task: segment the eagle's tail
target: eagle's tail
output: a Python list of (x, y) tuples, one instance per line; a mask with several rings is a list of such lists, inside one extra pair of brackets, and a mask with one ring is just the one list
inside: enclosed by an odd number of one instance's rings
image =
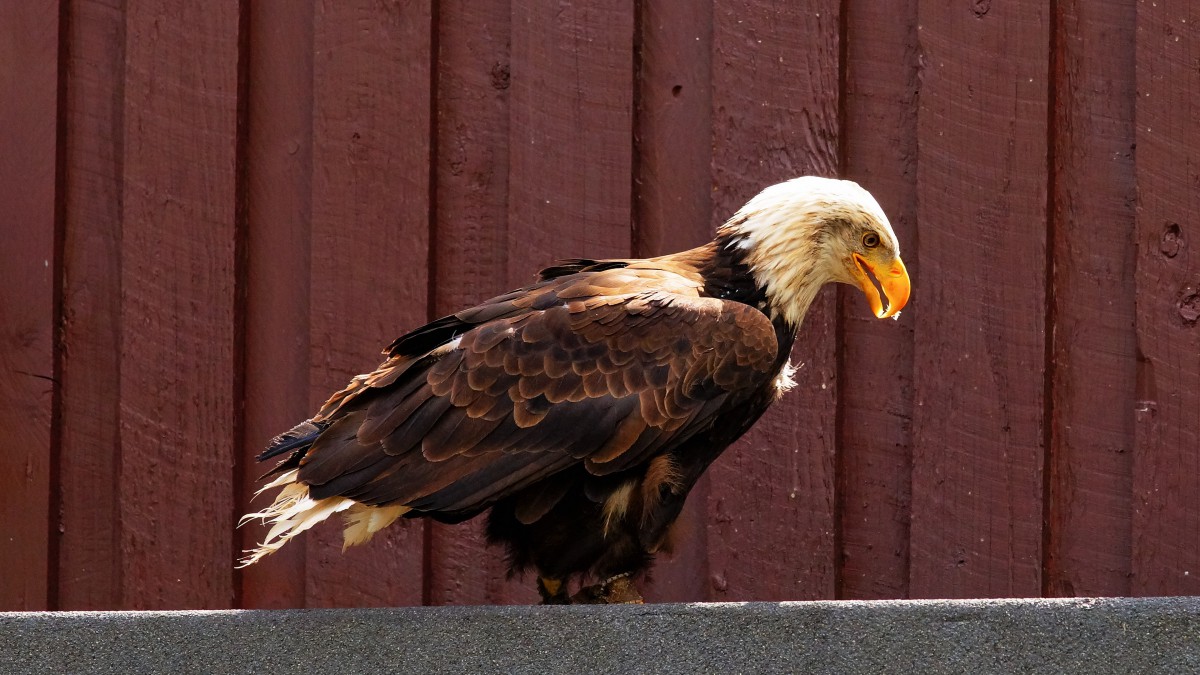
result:
[(309, 485), (298, 481), (299, 469), (292, 469), (283, 473), (259, 490), (256, 495), (272, 488), (281, 488), (271, 505), (261, 511), (244, 515), (239, 522), (239, 527), (255, 519), (272, 526), (264, 541), (239, 561), (238, 567), (245, 567), (278, 550), (291, 539), (336, 513), (345, 512), (347, 525), (343, 533), (343, 548), (368, 541), (377, 532), (411, 509), (402, 505), (369, 506), (341, 496), (313, 499), (309, 493)]

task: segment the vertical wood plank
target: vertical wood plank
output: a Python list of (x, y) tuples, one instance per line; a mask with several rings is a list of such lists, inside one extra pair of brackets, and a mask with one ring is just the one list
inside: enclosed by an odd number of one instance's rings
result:
[[(446, 315), (508, 290), (507, 216), (508, 212), (509, 117), (511, 9), (509, 0), (444, 0), (438, 6), (437, 127), (437, 193), (434, 254), (437, 276), (434, 282), (435, 315)], [(484, 534), (486, 515), (454, 526), (430, 523), (430, 604), (498, 604), (538, 602), (538, 597), (528, 580), (508, 579), (503, 549), (487, 547)]]
[[(796, 389), (770, 410), (745, 437), (716, 462), (710, 471), (712, 489), (708, 519), (709, 564), (715, 600), (767, 600), (831, 598), (834, 591), (834, 482), (836, 365), (834, 348), (835, 292), (827, 288), (810, 309), (791, 358), (799, 365)], [(722, 221), (765, 186), (803, 174), (836, 175), (838, 166), (839, 1), (779, 4), (762, 0), (720, 0), (714, 4), (713, 51), (714, 217)]]
[[(310, 243), (313, 99), (312, 90), (313, 6), (271, 0), (250, 4), (246, 164), (247, 221), (245, 427), (241, 504), (240, 513), (249, 512), (250, 501), (265, 467), (252, 459), (275, 435), (311, 415), (309, 407), (309, 343)], [(305, 602), (305, 546), (292, 545), (239, 572), (242, 608), (301, 608)], [(267, 528), (254, 523), (240, 530), (240, 548), (249, 550), (264, 538)]]
[(512, 0), (512, 13), (509, 176), (508, 285), (514, 288), (534, 280), (536, 270), (564, 257), (610, 258), (628, 256), (631, 247), (634, 1), (630, 0), (595, 5), (565, 5), (553, 0)]
[[(853, 599), (899, 598), (907, 596), (912, 442), (913, 328), (920, 316), (921, 297), (918, 292), (898, 322), (875, 320), (859, 293), (849, 288), (840, 297), (841, 328), (839, 389), (841, 422), (838, 503), (840, 530), (838, 597)], [(844, 144), (846, 177), (864, 185), (881, 203), (900, 241), (902, 254), (913, 280), (921, 281), (916, 252), (916, 186), (918, 62), (916, 0), (881, 3), (868, 0), (852, 0), (846, 7), (846, 84)]]
[(1135, 425), (1132, 594), (1138, 595), (1190, 595), (1200, 593), (1200, 255), (1194, 251), (1200, 239), (1200, 111), (1200, 9), (1193, 3), (1160, 0), (1138, 3), (1136, 21), (1136, 182), (1140, 208), (1137, 218), (1138, 257), (1136, 278), (1139, 367)]
[[(657, 256), (701, 245), (713, 238), (711, 191), (712, 85), (712, 16), (710, 4), (703, 7), (661, 0), (641, 2), (638, 32), (641, 46), (637, 81), (635, 226), (633, 255), (640, 257)], [(659, 555), (643, 593), (648, 602), (681, 602), (706, 600), (709, 594), (705, 516), (710, 488), (707, 475), (691, 490), (684, 510), (673, 530), (673, 552)]]
[(1135, 4), (1120, 1), (1062, 0), (1056, 22), (1053, 207), (1054, 259), (1053, 407), (1045, 593), (1057, 596), (1128, 595), (1129, 589), (1132, 514), (1133, 414), (1136, 374), (1135, 294), (1133, 281), (1135, 257), (1133, 156), (1134, 58), (1133, 52)]
[(710, 6), (699, 8), (665, 0), (643, 0), (639, 22), (640, 52), (637, 86), (638, 100), (636, 122), (637, 169), (635, 255), (642, 257), (662, 255), (702, 245), (714, 237), (714, 217), (712, 211), (712, 103), (713, 99), (712, 58), (713, 18)]
[(918, 185), (921, 274), (915, 292), (921, 303), (915, 330), (915, 388), (910, 591), (914, 597), (1038, 596), (1041, 592), (1045, 299), (1049, 15), (1046, 4), (1029, 0), (1011, 3), (919, 0), (919, 34), (923, 61), (918, 128)]
[(66, 610), (99, 610), (120, 607), (121, 595), (118, 471), (119, 467), (119, 408), (121, 288), (120, 282), (122, 163), (122, 122), (125, 20), (122, 1), (100, 0), (72, 3), (68, 6), (64, 133), (64, 216), (60, 440), (59, 465), (59, 608)]
[[(431, 6), (429, 0), (408, 3), (328, 2), (316, 5), (314, 35), (311, 281), (310, 294), (311, 408), (315, 408), (356, 374), (372, 369), (381, 360), (380, 351), (395, 337), (424, 323), (427, 317), (429, 236)], [(308, 538), (306, 603), (311, 606), (416, 605), (424, 599), (424, 523), (405, 520), (383, 531), (369, 544), (342, 551), (340, 520), (313, 529)]]
[(0, 45), (0, 174), (0, 182), (8, 196), (1, 219), (4, 244), (0, 250), (0, 423), (6, 431), (0, 440), (0, 564), (0, 610), (35, 610), (48, 608), (51, 464), (55, 366), (55, 253), (58, 92), (59, 8), (57, 3), (7, 3), (0, 7), (0, 23), (6, 35)]
[(236, 507), (232, 471), (238, 442), (240, 363), (237, 329), (237, 185), (239, 50), (241, 8), (235, 0), (188, 6), (165, 0), (138, 0), (127, 3), (124, 127), (123, 222), (121, 253), (122, 321), (120, 374), (121, 460), (119, 475), (124, 607), (140, 609), (219, 608), (233, 604), (233, 524)]
[(434, 251), (438, 276), (435, 282), (436, 313), (440, 316), (477, 303), (509, 290), (507, 286), (508, 130), (509, 122), (511, 9), (509, 0), (443, 0), (438, 7), (437, 126), (437, 205), (434, 231), (438, 245)]

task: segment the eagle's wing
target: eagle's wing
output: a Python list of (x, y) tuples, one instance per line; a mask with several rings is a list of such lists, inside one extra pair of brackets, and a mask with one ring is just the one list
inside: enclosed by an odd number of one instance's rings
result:
[(363, 505), (402, 507), (404, 511), (470, 514), (581, 461), (592, 475), (605, 475), (631, 468), (707, 426), (723, 405), (762, 386), (771, 375), (778, 349), (774, 328), (765, 315), (747, 305), (699, 296), (694, 284), (667, 272), (622, 269), (570, 275), (504, 296), (426, 326), (393, 343), (388, 361), (331, 398), (312, 422), (319, 431), (311, 445), (282, 464), (295, 483), (308, 486), (309, 500), (348, 499)]

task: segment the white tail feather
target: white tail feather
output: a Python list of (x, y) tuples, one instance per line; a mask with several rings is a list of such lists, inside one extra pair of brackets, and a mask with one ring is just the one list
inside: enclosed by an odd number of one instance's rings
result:
[(376, 507), (359, 504), (355, 504), (346, 514), (347, 526), (343, 533), (343, 552), (350, 546), (362, 544), (371, 539), (374, 534), (389, 525), (411, 508), (399, 504)]
[[(344, 497), (333, 497), (317, 500), (310, 498), (308, 486), (301, 483), (289, 482), (280, 491), (271, 506), (261, 511), (244, 516), (239, 522), (239, 526), (251, 520), (257, 519), (272, 526), (263, 542), (239, 561), (238, 567), (245, 567), (278, 550), (292, 538), (326, 519), (333, 514), (347, 509), (357, 503)], [(296, 472), (289, 472), (293, 481)], [(289, 475), (284, 473), (281, 479)]]
[(347, 526), (344, 532), (344, 548), (366, 542), (377, 532), (411, 509), (400, 504), (376, 507), (365, 505), (344, 497), (337, 496), (316, 500), (312, 499), (307, 485), (297, 482), (298, 470), (292, 470), (281, 475), (258, 491), (256, 495), (266, 489), (283, 486), (271, 505), (263, 510), (243, 516), (239, 521), (239, 527), (252, 520), (258, 520), (271, 527), (262, 543), (238, 562), (239, 568), (253, 564), (279, 549), (291, 539), (338, 512), (347, 511)]
[(272, 482), (266, 484), (254, 493), (255, 498), (267, 490), (276, 487), (291, 483), (295, 483), (298, 477), (299, 469), (293, 469), (277, 476)]

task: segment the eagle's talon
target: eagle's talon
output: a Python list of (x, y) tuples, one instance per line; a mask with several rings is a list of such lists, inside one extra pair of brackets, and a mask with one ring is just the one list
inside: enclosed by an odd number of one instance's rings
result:
[(537, 580), (537, 590), (542, 599), (542, 605), (562, 605), (571, 604), (572, 600), (567, 591), (567, 586), (562, 580), (543, 577), (539, 576)]
[(602, 582), (583, 588), (571, 598), (571, 602), (577, 604), (644, 604), (644, 600), (632, 579), (630, 574), (626, 573), (612, 577)]

